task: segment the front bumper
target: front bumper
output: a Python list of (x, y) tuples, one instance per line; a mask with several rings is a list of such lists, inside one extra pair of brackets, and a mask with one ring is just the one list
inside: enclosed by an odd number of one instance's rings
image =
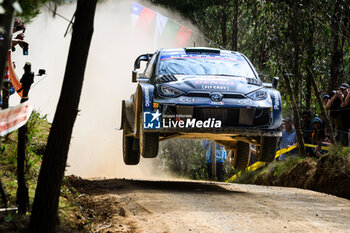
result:
[(235, 136), (239, 135), (250, 136), (281, 136), (281, 132), (279, 128), (272, 128), (269, 126), (273, 125), (273, 115), (272, 108), (266, 105), (261, 107), (241, 106), (229, 106), (195, 105), (184, 105), (164, 103), (163, 104), (157, 103), (152, 110), (161, 112), (160, 121), (160, 128), (144, 128), (144, 132), (151, 132), (177, 134), (209, 133), (212, 134), (222, 134)]

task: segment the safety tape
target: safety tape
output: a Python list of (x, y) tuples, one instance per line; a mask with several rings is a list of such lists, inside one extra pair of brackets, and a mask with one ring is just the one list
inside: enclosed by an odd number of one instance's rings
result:
[[(244, 170), (247, 171), (254, 171), (262, 167), (266, 164), (266, 162), (258, 161), (253, 164), (249, 166)], [(287, 148), (283, 148), (277, 151), (276, 152), (275, 159), (277, 159), (280, 155), (288, 152), (296, 148), (298, 146), (294, 145)], [(227, 183), (234, 181), (234, 180), (242, 174), (242, 171), (240, 171), (225, 181)], [(304, 144), (305, 147), (307, 147), (315, 148), (319, 145), (308, 144)], [(330, 147), (321, 146), (321, 149), (326, 150), (330, 149), (328, 148)]]

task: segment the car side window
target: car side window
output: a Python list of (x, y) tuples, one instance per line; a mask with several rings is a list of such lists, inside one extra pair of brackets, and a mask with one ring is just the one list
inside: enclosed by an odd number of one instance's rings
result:
[(155, 66), (156, 54), (154, 54), (151, 59), (147, 65), (147, 66), (144, 72), (144, 76), (148, 78), (151, 78), (154, 72)]

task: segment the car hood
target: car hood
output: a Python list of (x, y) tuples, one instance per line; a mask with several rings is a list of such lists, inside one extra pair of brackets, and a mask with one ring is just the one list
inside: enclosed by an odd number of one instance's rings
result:
[(229, 92), (234, 93), (247, 94), (263, 87), (263, 86), (260, 80), (249, 78), (233, 76), (220, 76), (198, 75), (174, 75), (169, 81), (161, 82), (161, 86), (162, 85), (170, 86), (181, 90), (187, 92)]

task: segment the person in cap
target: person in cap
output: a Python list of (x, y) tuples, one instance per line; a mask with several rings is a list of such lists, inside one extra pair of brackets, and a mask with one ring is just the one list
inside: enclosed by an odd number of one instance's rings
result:
[(335, 129), (335, 133), (334, 133), (336, 141), (342, 144), (346, 142), (345, 141), (344, 136), (342, 132), (343, 132), (344, 128), (343, 124), (344, 122), (343, 118), (344, 118), (343, 112), (341, 108), (341, 106), (344, 101), (344, 93), (343, 95), (344, 90), (348, 85), (344, 83), (340, 85), (338, 89), (328, 102), (326, 106), (326, 109), (330, 111), (330, 116), (332, 120), (332, 124), (334, 129)]
[[(303, 135), (304, 143), (311, 144), (312, 142), (312, 137), (313, 127), (311, 122), (313, 118), (313, 114), (310, 110), (306, 110), (302, 112), (302, 119), (301, 128), (303, 132)], [(312, 156), (313, 152), (314, 151), (310, 148), (306, 148), (306, 155), (308, 156)]]
[(327, 104), (330, 99), (330, 95), (326, 94), (325, 95), (324, 94), (322, 98), (322, 102), (324, 106), (325, 108)]
[[(216, 176), (218, 181), (224, 181), (225, 170), (224, 165), (227, 155), (227, 153), (224, 147), (219, 144), (215, 143), (214, 142), (215, 148), (216, 168)], [(213, 177), (212, 176), (212, 167), (211, 150), (211, 146), (212, 144), (210, 140), (202, 140), (202, 146), (203, 150), (206, 150), (206, 157), (207, 169), (209, 178)]]
[(312, 134), (312, 140), (313, 144), (317, 144), (316, 145), (324, 140), (325, 135), (324, 128), (322, 124), (323, 123), (321, 119), (320, 118), (316, 116), (317, 117), (314, 117), (312, 121), (312, 125), (314, 129), (314, 132)]
[[(296, 136), (296, 132), (294, 128), (293, 121), (291, 118), (286, 118), (282, 121), (284, 121), (285, 128), (282, 132), (282, 136), (279, 143), (279, 149), (286, 148), (288, 148), (297, 144)], [(297, 155), (297, 151), (298, 150), (294, 149), (293, 150), (286, 153), (282, 154), (279, 156), (279, 160), (285, 160), (287, 157)]]
[(339, 88), (342, 93), (344, 97), (343, 96), (342, 102), (340, 106), (341, 111), (340, 112), (342, 123), (342, 132), (340, 132), (340, 141), (341, 145), (346, 146), (350, 146), (350, 85), (346, 83), (342, 83)]

